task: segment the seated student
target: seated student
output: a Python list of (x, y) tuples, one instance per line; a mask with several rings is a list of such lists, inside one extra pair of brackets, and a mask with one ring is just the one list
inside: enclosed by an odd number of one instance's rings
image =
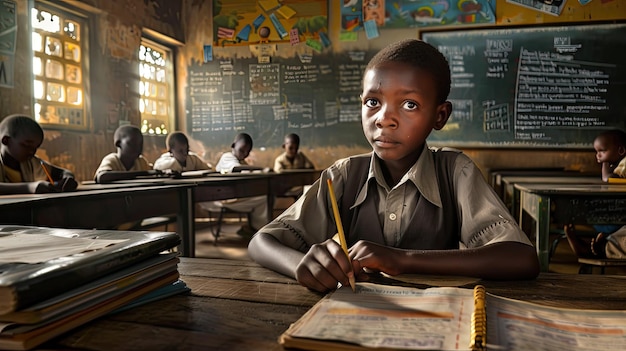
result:
[(298, 135), (294, 133), (290, 133), (285, 136), (283, 145), (282, 146), (285, 151), (275, 159), (274, 166), (274, 172), (280, 172), (286, 169), (315, 169), (314, 165), (305, 154), (299, 151), (300, 139)]
[[(594, 229), (600, 232), (596, 236), (588, 240), (576, 234), (573, 224), (569, 224), (564, 227), (565, 234), (572, 249), (578, 257), (587, 258), (601, 258), (622, 259), (626, 259), (626, 226), (616, 225), (594, 225)], [(596, 154), (596, 161), (601, 164), (602, 176), (602, 180), (606, 182), (610, 178), (626, 178), (626, 132), (616, 129), (603, 132), (596, 136), (593, 143)]]
[(118, 180), (133, 179), (138, 176), (156, 174), (149, 163), (141, 154), (143, 150), (143, 135), (138, 127), (131, 125), (124, 125), (117, 128), (114, 134), (114, 144), (117, 148), (117, 152), (108, 154), (102, 159), (101, 163), (95, 173), (94, 179), (96, 183), (105, 183)]
[[(268, 223), (268, 209), (266, 196), (252, 197), (209, 202), (198, 204), (203, 208), (209, 211), (215, 211), (215, 208), (224, 207), (234, 211), (243, 212), (251, 212), (251, 222), (247, 226), (243, 226), (237, 233), (242, 236), (249, 237), (253, 235), (257, 229)], [(262, 168), (249, 165), (245, 160), (249, 155), (253, 145), (252, 139), (250, 135), (245, 133), (240, 133), (235, 137), (234, 141), (231, 145), (231, 151), (223, 153), (216, 166), (216, 171), (221, 172), (228, 173), (239, 170), (261, 170)]]
[(34, 155), (43, 142), (44, 132), (40, 125), (33, 119), (25, 115), (14, 114), (5, 117), (0, 123), (0, 135), (2, 143), (0, 149), (0, 194), (45, 193), (63, 191), (74, 191), (77, 187), (77, 183), (72, 172), (68, 170), (51, 164)]
[(166, 144), (168, 151), (160, 156), (154, 163), (153, 169), (163, 171), (168, 170), (178, 172), (201, 170), (207, 170), (212, 167), (195, 153), (189, 150), (189, 142), (187, 136), (182, 132), (171, 132), (166, 139)]
[[(447, 99), (450, 87), (450, 69), (444, 56), (429, 44), (418, 40), (404, 40), (384, 48), (372, 58), (364, 72), (362, 100), (362, 125), (365, 136), (373, 148), (373, 153), (341, 159), (323, 172), (319, 180), (290, 208), (256, 233), (249, 243), (248, 252), (257, 263), (296, 279), (304, 286), (321, 292), (336, 288), (338, 282), (346, 286), (352, 278), (368, 279), (364, 272), (382, 272), (392, 275), (407, 273), (469, 276), (487, 279), (533, 279), (539, 274), (539, 262), (534, 248), (475, 164), (459, 150), (430, 149), (425, 141), (431, 131), (443, 128), (451, 113), (452, 105)], [(328, 178), (333, 182), (349, 249), (349, 260), (339, 244), (331, 238), (337, 233), (326, 184)]]

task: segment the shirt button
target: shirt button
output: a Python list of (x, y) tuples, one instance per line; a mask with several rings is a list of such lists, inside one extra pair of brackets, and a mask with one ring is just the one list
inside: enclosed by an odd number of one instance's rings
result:
[(397, 217), (395, 213), (391, 213), (389, 214), (389, 218), (391, 221), (395, 221)]

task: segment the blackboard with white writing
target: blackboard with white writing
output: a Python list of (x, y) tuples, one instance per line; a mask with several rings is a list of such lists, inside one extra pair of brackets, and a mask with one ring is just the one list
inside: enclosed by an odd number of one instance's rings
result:
[(509, 147), (590, 148), (594, 138), (600, 131), (612, 128), (626, 129), (626, 24), (592, 24), (563, 26), (445, 30), (422, 31), (419, 37), (438, 48), (448, 59), (452, 75), (452, 86), (449, 99), (453, 105), (453, 113), (444, 130), (432, 133), (430, 139), (444, 144), (474, 147)]

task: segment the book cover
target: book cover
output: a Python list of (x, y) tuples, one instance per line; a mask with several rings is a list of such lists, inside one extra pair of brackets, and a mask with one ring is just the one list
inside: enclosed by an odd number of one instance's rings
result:
[(599, 310), (566, 308), (543, 305), (485, 293), (483, 302), (481, 294), (475, 293), (483, 287), (478, 284), (475, 289), (451, 287), (439, 287), (423, 289), (365, 283), (358, 283), (354, 294), (349, 287), (342, 287), (323, 298), (280, 336), (279, 341), (284, 347), (308, 350), (413, 350), (417, 349), (440, 350), (566, 350), (571, 351), (586, 350), (623, 350), (626, 337), (626, 310)]
[[(25, 308), (43, 301), (136, 263), (176, 246), (181, 242), (177, 233), (166, 232), (65, 229), (6, 225), (0, 226), (0, 314), (4, 314)], [(102, 240), (109, 244), (105, 247), (94, 249), (88, 245), (77, 253), (75, 246), (67, 245), (68, 240), (80, 241), (81, 239), (94, 242), (95, 247), (99, 247), (98, 242)], [(29, 235), (44, 235), (49, 237), (45, 247), (36, 246), (24, 247)], [(54, 257), (33, 264), (32, 257)], [(16, 260), (13, 256), (16, 250), (21, 250), (21, 259)], [(58, 240), (61, 244), (55, 245), (54, 240)], [(8, 246), (3, 243), (10, 242)], [(52, 249), (53, 255), (49, 256)]]
[[(29, 324), (39, 323), (64, 317), (79, 310), (84, 309), (120, 294), (163, 275), (176, 271), (179, 260), (176, 254), (160, 254), (86, 284), (24, 309), (0, 315), (0, 333), (12, 323)], [(7, 322), (4, 327), (2, 322)]]

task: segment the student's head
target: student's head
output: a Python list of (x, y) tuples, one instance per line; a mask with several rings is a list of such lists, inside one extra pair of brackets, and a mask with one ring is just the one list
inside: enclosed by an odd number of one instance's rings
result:
[(413, 164), (418, 157), (427, 137), (433, 129), (439, 130), (445, 125), (451, 112), (451, 104), (446, 100), (450, 90), (450, 70), (446, 59), (439, 51), (429, 44), (418, 40), (404, 40), (388, 46), (377, 53), (371, 60), (365, 70), (363, 80), (363, 90), (361, 95), (362, 107), (362, 123), (364, 134), (376, 153), (382, 160), (392, 162), (401, 162), (401, 165)]
[(237, 158), (239, 160), (243, 160), (248, 157), (252, 149), (253, 145), (252, 139), (250, 135), (246, 133), (239, 133), (235, 138), (232, 144), (231, 143), (232, 152)]
[(594, 148), (596, 152), (596, 158), (598, 163), (605, 163), (605, 162), (613, 164), (619, 163), (626, 155), (626, 132), (616, 129), (601, 132), (594, 140)]
[(0, 134), (2, 145), (2, 157), (11, 157), (19, 162), (25, 161), (34, 156), (37, 150), (43, 142), (44, 132), (40, 125), (34, 119), (25, 115), (16, 114), (5, 117), (0, 123)]
[(117, 128), (114, 134), (114, 143), (118, 150), (119, 155), (131, 159), (135, 159), (139, 157), (143, 150), (143, 136), (140, 129), (138, 127), (131, 125), (124, 125)]
[(283, 145), (282, 145), (288, 157), (294, 157), (297, 155), (300, 143), (300, 139), (298, 135), (294, 133), (290, 133), (285, 136)]
[(189, 142), (187, 136), (182, 132), (172, 132), (167, 136), (166, 140), (166, 144), (169, 152), (180, 162), (184, 162), (189, 152)]

